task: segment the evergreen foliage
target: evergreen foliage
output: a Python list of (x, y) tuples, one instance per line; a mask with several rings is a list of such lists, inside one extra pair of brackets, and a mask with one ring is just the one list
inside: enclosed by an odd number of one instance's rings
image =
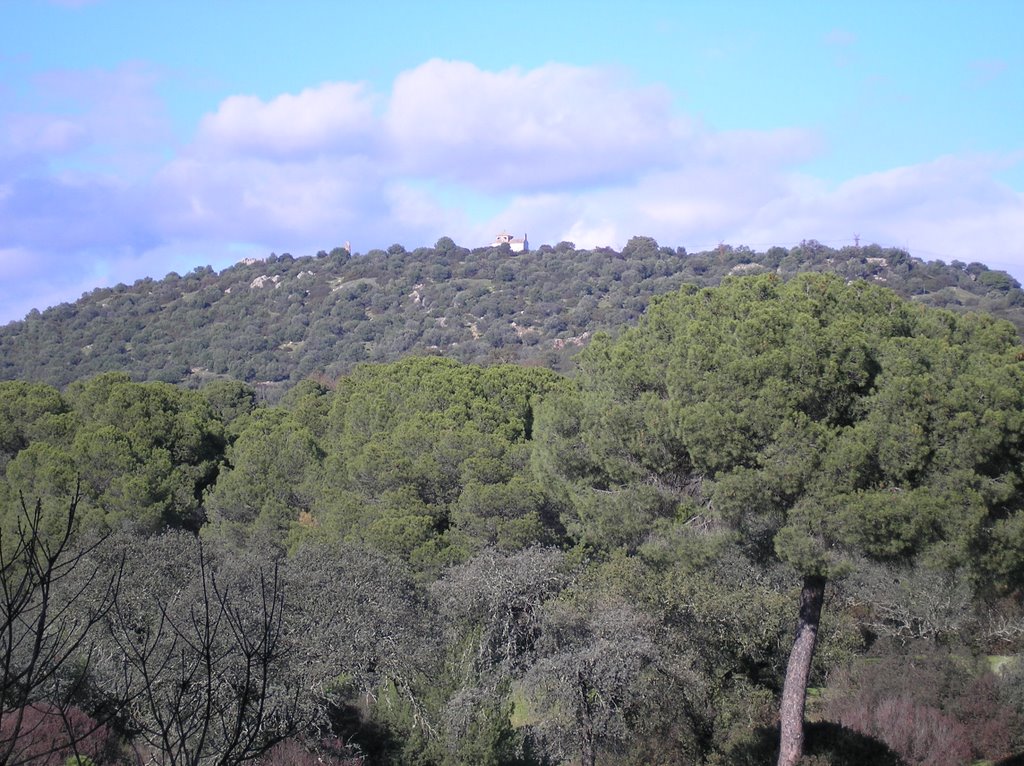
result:
[(786, 279), (803, 272), (831, 272), (847, 280), (873, 281), (925, 305), (995, 313), (1024, 328), (1024, 294), (1012, 277), (979, 264), (924, 262), (901, 250), (872, 246), (832, 249), (812, 240), (790, 249), (774, 247), (765, 252), (727, 245), (701, 254), (662, 246), (650, 237), (633, 237), (619, 253), (609, 248), (577, 249), (570, 242), (514, 255), (505, 247), (468, 250), (444, 237), (434, 246), (407, 251), (399, 246), (355, 256), (338, 247), (330, 255), (294, 257), (288, 254), (237, 264), (217, 274), (209, 267), (92, 291), (73, 304), (62, 304), (0, 328), (0, 378), (63, 385), (104, 372), (125, 371), (134, 379), (199, 385), (211, 378), (228, 378), (257, 385), (272, 395), (317, 373), (333, 380), (363, 361), (390, 362), (407, 355), (442, 355), (465, 362), (528, 361), (567, 371), (569, 357), (597, 331), (618, 331), (642, 315), (652, 296), (673, 292), (685, 284), (713, 287), (729, 276), (772, 272)]
[[(594, 304), (610, 310), (570, 378), (539, 366), (504, 364), (486, 339), (479, 307), (510, 295), (471, 279), (516, 286), (519, 272), (488, 273), (494, 255), (442, 241), (430, 251), (276, 260), (163, 281), (213, 285), (246, 269), (273, 270), (283, 287), (244, 287), (248, 298), (284, 295), (293, 267), (351, 269), (349, 291), (367, 301), (360, 327), (422, 307), (425, 296), (461, 280), (477, 331), (485, 367), (438, 354), (372, 362), (335, 358), (270, 402), (263, 387), (210, 374), (191, 377), (198, 389), (130, 379), (153, 376), (143, 366), (80, 378), (60, 389), (31, 378), (0, 383), (0, 544), (7, 644), (0, 643), (3, 698), (0, 745), (29, 753), (47, 726), (12, 726), (15, 721), (67, 721), (50, 754), (114, 764), (145, 758), (155, 763), (520, 764), (765, 764), (779, 754), (779, 712), (802, 577), (821, 582), (825, 608), (808, 677), (813, 688), (806, 763), (922, 763), (958, 753), (995, 760), (1020, 751), (1021, 700), (1024, 399), (1024, 351), (1013, 325), (990, 316), (938, 310), (875, 285), (834, 275), (790, 273), (799, 257), (840, 263), (840, 254), (806, 242), (799, 252), (681, 254), (637, 237), (620, 253), (578, 251), (568, 242), (542, 253), (501, 257), (517, 265), (565, 259), (564, 281), (621, 267)], [(636, 326), (627, 328), (615, 290), (634, 285), (637, 311), (648, 304), (658, 261), (683, 263), (720, 286), (685, 285), (656, 299)], [(43, 654), (44, 682), (27, 684), (23, 650), (33, 636), (73, 652)], [(365, 358), (390, 358), (408, 348), (383, 337), (358, 341)], [(940, 275), (949, 272), (890, 252), (885, 268)], [(758, 258), (776, 273), (721, 278)], [(231, 332), (237, 345), (262, 342), (258, 325)], [(444, 278), (402, 274), (420, 259)], [(566, 304), (551, 303), (549, 319), (567, 323)], [(999, 672), (989, 672), (986, 654), (1008, 656)], [(412, 278), (392, 304), (387, 284)], [(179, 362), (194, 337), (179, 329)], [(975, 285), (987, 271), (956, 266)], [(579, 322), (556, 332), (582, 334), (594, 325)], [(229, 295), (209, 289), (208, 312)]]

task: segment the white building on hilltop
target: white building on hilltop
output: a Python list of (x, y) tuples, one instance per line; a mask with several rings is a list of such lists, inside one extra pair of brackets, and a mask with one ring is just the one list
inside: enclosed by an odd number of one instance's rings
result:
[(526, 234), (521, 238), (517, 238), (510, 234), (503, 232), (496, 236), (492, 246), (499, 246), (502, 244), (508, 244), (513, 252), (526, 252), (530, 249)]

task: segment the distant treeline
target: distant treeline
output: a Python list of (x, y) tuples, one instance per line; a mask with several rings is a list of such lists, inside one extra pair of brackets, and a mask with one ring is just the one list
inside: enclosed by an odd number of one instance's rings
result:
[(210, 268), (91, 291), (74, 304), (63, 304), (0, 328), (0, 378), (39, 381), (59, 386), (106, 371), (125, 371), (135, 379), (200, 385), (208, 379), (223, 377), (258, 384), (272, 396), (315, 374), (334, 380), (360, 362), (387, 362), (409, 355), (440, 355), (472, 363), (517, 362), (567, 370), (567, 361), (598, 330), (617, 332), (634, 322), (645, 310), (652, 296), (676, 291), (681, 285), (714, 286), (729, 276), (773, 272), (787, 279), (800, 272), (832, 272), (848, 280), (868, 280), (930, 306), (990, 312), (1024, 328), (1024, 293), (1014, 278), (980, 264), (925, 262), (901, 250), (870, 246), (833, 249), (811, 240), (791, 249), (775, 247), (763, 252), (729, 245), (698, 254), (659, 245), (653, 238), (637, 236), (619, 252), (606, 248), (579, 250), (569, 241), (517, 255), (506, 245), (468, 250), (444, 236), (432, 247), (408, 251), (400, 245), (355, 256), (341, 247), (311, 256), (271, 255), (263, 260), (241, 263), (217, 273)]

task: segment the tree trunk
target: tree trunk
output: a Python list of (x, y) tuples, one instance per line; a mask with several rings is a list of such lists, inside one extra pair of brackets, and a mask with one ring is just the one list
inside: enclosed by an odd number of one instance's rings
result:
[(595, 766), (596, 758), (595, 726), (590, 699), (589, 685), (579, 670), (577, 674), (579, 684), (581, 707), (581, 766)]
[(819, 575), (809, 575), (804, 578), (801, 594), (799, 615), (793, 647), (789, 658), (780, 709), (780, 748), (778, 766), (795, 766), (803, 755), (804, 735), (803, 728), (806, 692), (820, 621), (826, 578)]

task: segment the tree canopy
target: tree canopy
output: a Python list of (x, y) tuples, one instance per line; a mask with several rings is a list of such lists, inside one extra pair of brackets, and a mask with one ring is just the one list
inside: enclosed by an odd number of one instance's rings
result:
[(968, 569), (990, 584), (1007, 590), (1018, 583), (1024, 551), (1021, 545), (1024, 430), (1024, 356), (1012, 325), (981, 315), (958, 315), (905, 302), (886, 289), (809, 274), (785, 283), (773, 276), (737, 279), (713, 289), (687, 289), (657, 300), (639, 324), (616, 340), (598, 338), (579, 358), (578, 390), (549, 398), (538, 419), (539, 465), (562, 486), (573, 512), (565, 525), (595, 547), (638, 547), (653, 529), (702, 519), (732, 532), (751, 558), (760, 562), (782, 561), (803, 578), (804, 593), (790, 673), (799, 653), (802, 667), (783, 700), (784, 752), (787, 696), (798, 699), (801, 718), (825, 582), (848, 571), (858, 556), (887, 561), (918, 558), (935, 567)]
[[(888, 290), (821, 276), (804, 276), (785, 283), (771, 277), (733, 280), (716, 289), (687, 289), (657, 300), (643, 320), (619, 339), (599, 338), (579, 357), (578, 389), (548, 398), (537, 429), (543, 444), (539, 461), (572, 495), (578, 524), (595, 514), (621, 511), (620, 495), (648, 517), (684, 522), (704, 514), (738, 532), (752, 556), (777, 556), (801, 572), (828, 575), (842, 572), (851, 552), (886, 560), (921, 554), (942, 566), (968, 566), (1009, 574), (1019, 521), (1024, 394), (1021, 346), (1011, 325), (983, 315), (956, 315), (903, 301)], [(629, 539), (594, 539), (594, 544), (640, 544), (650, 527), (620, 519), (617, 534)]]
[[(1022, 467), (1024, 435), (1024, 352), (1013, 326), (996, 318), (934, 309), (867, 282), (820, 274), (731, 276), (714, 288), (685, 287), (655, 299), (639, 324), (594, 336), (570, 377), (533, 365), (465, 363), (436, 354), (357, 365), (339, 378), (309, 377), (269, 402), (266, 387), (218, 378), (194, 391), (110, 371), (58, 389), (25, 381), (0, 382), (0, 546), (6, 627), (0, 653), (0, 743), (17, 763), (126, 762), (400, 764), (537, 766), (543, 763), (764, 765), (781, 739), (782, 764), (799, 755), (806, 687), (816, 686), (804, 749), (834, 766), (868, 762), (960, 766), (966, 756), (995, 760), (1024, 748), (1021, 659), (987, 657), (1024, 650)], [(677, 256), (709, 270), (752, 255), (728, 250), (692, 257), (638, 236), (620, 253), (578, 251), (568, 242), (544, 254), (587, 259), (635, 286), (631, 267)], [(489, 257), (442, 240), (430, 270), (484, 269)], [(349, 287), (354, 300), (386, 300), (363, 281)], [(385, 255), (404, 270), (416, 259), (397, 245)], [(355, 259), (335, 252), (315, 260), (348, 268)], [(475, 297), (497, 310), (494, 293), (474, 282)], [(413, 289), (429, 301), (428, 275), (416, 273)], [(284, 283), (296, 258), (271, 261)], [(765, 253), (784, 274), (791, 251)], [(959, 268), (969, 279), (988, 272), (974, 265)], [(892, 268), (918, 267), (893, 254)]]

